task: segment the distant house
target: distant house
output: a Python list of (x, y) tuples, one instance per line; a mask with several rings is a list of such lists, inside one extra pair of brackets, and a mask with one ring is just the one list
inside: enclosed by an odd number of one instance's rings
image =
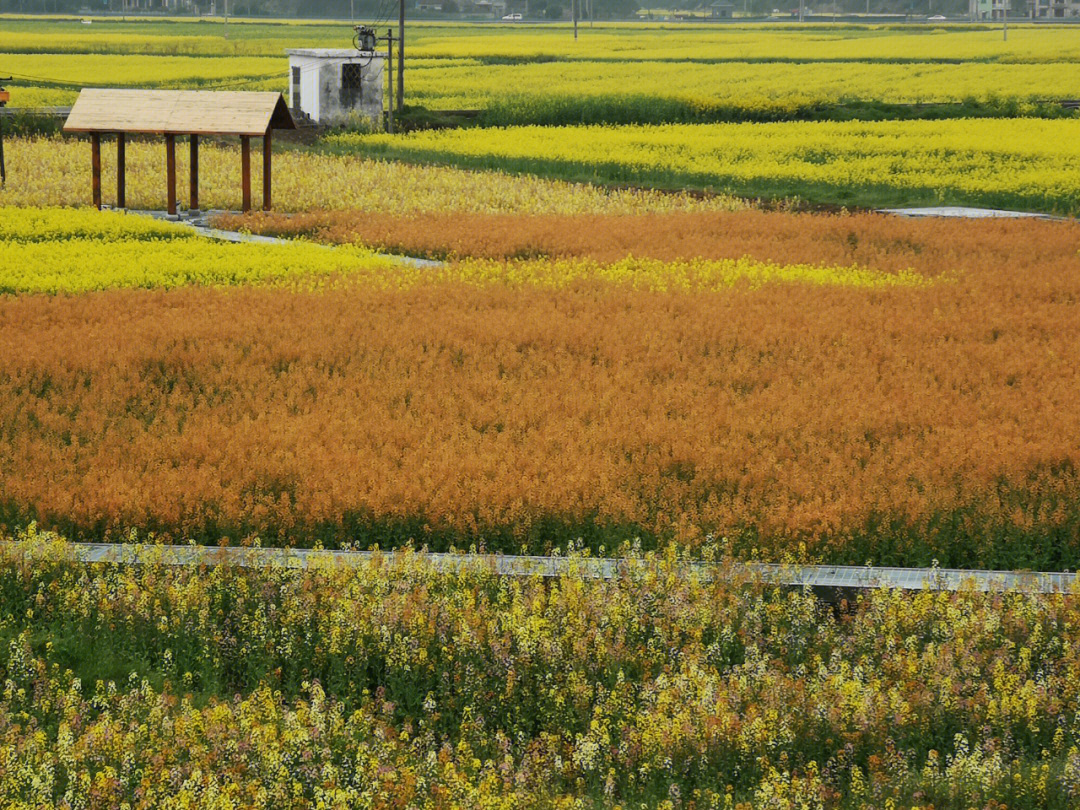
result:
[(719, 0), (709, 5), (710, 17), (716, 19), (728, 19), (732, 18), (734, 9), (734, 3)]
[(1028, 14), (1032, 18), (1057, 18), (1080, 17), (1080, 0), (1028, 0), (1027, 5)]
[(122, 11), (147, 11), (174, 12), (179, 10), (190, 11), (198, 6), (195, 0), (122, 0)]
[(1003, 18), (1007, 10), (1011, 12), (1011, 0), (971, 0), (971, 12), (975, 19), (984, 20), (997, 20)]
[(441, 12), (443, 9), (443, 3), (436, 0), (418, 0), (415, 7), (417, 11), (428, 12)]

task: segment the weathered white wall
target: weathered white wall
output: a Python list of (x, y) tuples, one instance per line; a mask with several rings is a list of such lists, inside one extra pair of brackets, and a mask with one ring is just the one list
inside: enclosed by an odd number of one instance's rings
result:
[[(289, 57), (289, 105), (294, 109), (292, 73), (294, 66), (301, 69), (300, 96), (300, 109), (319, 124), (330, 125), (340, 124), (358, 116), (369, 120), (373, 126), (382, 126), (385, 54), (362, 54), (354, 50), (314, 49), (287, 50)], [(361, 66), (361, 90), (359, 97), (350, 104), (343, 103), (342, 64), (357, 64)]]
[(319, 93), (320, 80), (319, 73), (319, 60), (311, 57), (290, 56), (289, 77), (289, 103), (290, 109), (296, 109), (296, 100), (294, 96), (294, 85), (292, 79), (293, 68), (299, 68), (301, 72), (300, 81), (300, 96), (301, 100), (300, 109), (314, 120), (318, 122), (320, 116)]

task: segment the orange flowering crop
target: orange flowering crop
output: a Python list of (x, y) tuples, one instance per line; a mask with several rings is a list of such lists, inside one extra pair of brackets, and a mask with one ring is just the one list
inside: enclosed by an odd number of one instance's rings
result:
[(631, 215), (551, 215), (456, 213), (385, 214), (354, 211), (322, 211), (299, 214), (223, 215), (216, 220), (220, 227), (288, 237), (300, 236), (337, 244), (358, 243), (394, 252), (440, 258), (588, 257), (601, 261), (615, 261), (630, 255), (667, 260), (700, 258), (751, 258), (784, 263), (858, 264), (887, 272), (913, 269), (930, 276), (959, 269), (1016, 264), (1031, 266), (1074, 257), (1080, 237), (1076, 226), (1055, 222), (912, 220), (870, 213), (827, 215), (747, 210), (735, 212), (680, 212)]
[(869, 266), (912, 266), (937, 278), (930, 286), (869, 289), (789, 283), (711, 291), (652, 291), (583, 279), (558, 289), (431, 283), (386, 290), (347, 280), (319, 292), (276, 289), (113, 291), (74, 297), (0, 298), (0, 495), (10, 525), (35, 517), (80, 537), (103, 537), (130, 525), (208, 541), (262, 534), (264, 541), (450, 545), (544, 551), (582, 538), (596, 549), (635, 538), (697, 546), (712, 532), (738, 553), (780, 557), (805, 542), (808, 556), (831, 560), (1075, 568), (1080, 555), (1080, 446), (1080, 327), (1075, 310), (1080, 290), (1077, 227), (1054, 223), (912, 223), (873, 218), (802, 218), (810, 235), (801, 244), (779, 216), (752, 214), (747, 230), (779, 226), (758, 251), (792, 260), (820, 243), (819, 257), (847, 250)]

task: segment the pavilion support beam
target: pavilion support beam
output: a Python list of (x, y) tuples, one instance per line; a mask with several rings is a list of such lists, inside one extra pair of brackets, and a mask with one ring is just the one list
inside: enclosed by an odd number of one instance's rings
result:
[(171, 134), (165, 134), (167, 169), (167, 200), (168, 206), (167, 211), (170, 216), (177, 216), (176, 173), (176, 160), (175, 135)]
[(117, 208), (123, 209), (126, 208), (126, 138), (125, 133), (117, 133)]
[(92, 203), (99, 211), (102, 207), (101, 178), (101, 151), (100, 134), (94, 132), (91, 136), (92, 156)]
[(198, 212), (200, 207), (199, 202), (199, 136), (195, 134), (190, 135), (190, 208), (191, 212)]
[(251, 177), (250, 144), (250, 136), (241, 135), (242, 169), (242, 211), (245, 213), (250, 211), (251, 207)]
[(272, 138), (271, 131), (268, 127), (263, 138), (263, 210), (268, 212), (271, 208), (272, 200), (271, 168), (272, 156)]

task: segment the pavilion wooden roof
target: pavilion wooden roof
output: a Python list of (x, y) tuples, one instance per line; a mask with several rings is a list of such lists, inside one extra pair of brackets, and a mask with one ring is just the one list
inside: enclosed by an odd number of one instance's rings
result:
[(270, 129), (295, 129), (296, 125), (281, 94), (276, 92), (156, 90), (86, 88), (81, 91), (64, 125), (64, 132), (134, 133), (188, 135), (236, 135), (261, 136)]

